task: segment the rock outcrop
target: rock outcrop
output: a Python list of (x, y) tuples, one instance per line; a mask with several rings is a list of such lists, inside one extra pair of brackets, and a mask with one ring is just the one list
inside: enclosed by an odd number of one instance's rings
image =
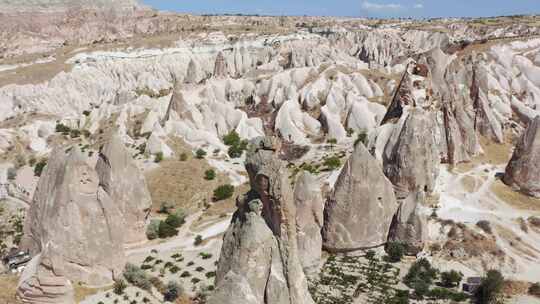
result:
[(227, 63), (225, 58), (222, 52), (221, 51), (217, 54), (216, 58), (213, 75), (216, 78), (223, 78), (228, 76)]
[(110, 141), (101, 149), (96, 167), (100, 182), (100, 185), (120, 210), (123, 215), (121, 225), (124, 229), (124, 244), (130, 244), (138, 243), (146, 240), (145, 231), (145, 220), (146, 214), (151, 206), (151, 199), (144, 176), (136, 165), (121, 139), (118, 135), (113, 135)]
[(515, 149), (511, 159), (507, 165), (503, 179), (504, 183), (521, 192), (533, 197), (540, 197), (540, 116), (536, 116), (530, 123), (522, 136)]
[(406, 199), (402, 201), (392, 221), (388, 239), (389, 242), (398, 242), (405, 245), (407, 255), (416, 255), (423, 250), (426, 238), (427, 238), (427, 224), (425, 216), (419, 212), (419, 206), (425, 201), (425, 195), (422, 191), (418, 191), (410, 194)]
[(324, 204), (320, 187), (314, 176), (305, 170), (301, 173), (296, 182), (294, 192), (294, 199), (296, 206), (296, 216), (297, 234), (298, 248), (300, 261), (306, 274), (312, 274), (317, 271), (320, 265), (322, 249), (322, 240), (321, 231), (323, 224), (323, 216)]
[(300, 263), (297, 242), (296, 211), (293, 194), (289, 182), (285, 163), (277, 159), (275, 151), (266, 150), (264, 144), (259, 148), (249, 153), (246, 162), (246, 168), (250, 176), (251, 191), (243, 198), (238, 200), (238, 209), (233, 217), (231, 225), (225, 234), (216, 276), (216, 293), (208, 300), (210, 304), (244, 303), (263, 304), (310, 304), (314, 303), (307, 289), (307, 281)]
[(72, 294), (69, 282), (79, 282), (92, 286), (101, 286), (111, 284), (114, 277), (120, 274), (125, 262), (123, 246), (124, 240), (124, 220), (119, 207), (102, 187), (97, 172), (87, 164), (86, 159), (76, 146), (67, 152), (60, 148), (54, 150), (39, 181), (31, 207), (28, 212), (24, 229), (25, 234), (21, 245), (35, 255), (30, 264), (34, 267), (26, 268), (19, 283), (18, 294), (22, 300), (33, 303), (63, 302)]
[(326, 249), (330, 251), (350, 251), (382, 245), (386, 242), (393, 215), (398, 207), (391, 182), (384, 176), (381, 168), (376, 160), (360, 142), (342, 170), (337, 180), (334, 191), (327, 203), (324, 212), (323, 242)]
[(435, 138), (436, 125), (432, 114), (419, 108), (410, 108), (407, 114), (401, 117), (400, 121), (396, 125), (390, 139), (386, 145), (383, 156), (384, 173), (388, 177), (395, 187), (399, 197), (406, 197), (410, 191), (421, 189), (430, 194), (434, 189), (439, 170), (440, 157)]

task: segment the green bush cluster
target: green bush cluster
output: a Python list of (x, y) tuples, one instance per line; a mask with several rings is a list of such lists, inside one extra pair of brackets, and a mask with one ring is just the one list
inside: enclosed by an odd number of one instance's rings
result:
[(478, 304), (487, 304), (496, 303), (500, 296), (501, 292), (504, 282), (504, 278), (501, 273), (497, 270), (491, 270), (487, 272), (486, 277), (483, 277), (480, 286), (476, 290), (474, 294), (475, 299)]
[(36, 177), (40, 177), (43, 171), (43, 170), (47, 164), (47, 160), (43, 159), (41, 160), (35, 164), (34, 170), (34, 174)]
[(148, 226), (146, 232), (147, 238), (151, 240), (158, 238), (166, 238), (178, 235), (178, 228), (182, 226), (185, 222), (186, 213), (181, 209), (173, 213), (169, 214), (165, 220), (152, 220)]
[(385, 249), (388, 255), (388, 260), (393, 263), (400, 262), (403, 257), (405, 253), (406, 247), (406, 245), (402, 243), (398, 242), (389, 242), (386, 247)]
[(247, 140), (241, 140), (240, 136), (239, 135), (236, 131), (233, 130), (223, 137), (223, 141), (225, 145), (229, 146), (228, 153), (228, 155), (232, 158), (237, 158), (241, 157), (244, 151), (247, 150), (248, 142)]
[(139, 267), (128, 262), (125, 266), (123, 274), (124, 278), (130, 283), (135, 286), (147, 291), (151, 291), (152, 284), (146, 272)]
[(214, 201), (219, 201), (227, 199), (231, 197), (234, 193), (234, 186), (233, 186), (229, 184), (224, 184), (226, 185), (222, 185), (215, 189), (213, 193), (213, 197)]
[(209, 169), (205, 171), (205, 177), (203, 177), (207, 180), (214, 180), (216, 176), (216, 174), (215, 170), (211, 169)]

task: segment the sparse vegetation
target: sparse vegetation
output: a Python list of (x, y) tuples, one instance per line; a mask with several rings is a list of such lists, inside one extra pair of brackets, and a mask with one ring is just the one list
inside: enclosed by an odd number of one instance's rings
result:
[(173, 302), (183, 294), (184, 292), (183, 288), (175, 281), (169, 281), (166, 286), (163, 294), (164, 296), (164, 300), (169, 302)]
[(137, 266), (130, 263), (126, 263), (123, 274), (124, 277), (127, 281), (135, 286), (140, 288), (144, 290), (150, 291), (152, 286), (150, 280), (145, 271)]
[(202, 244), (203, 240), (201, 235), (197, 235), (194, 240), (194, 245), (196, 246), (200, 246), (198, 245)]
[(127, 287), (127, 286), (126, 282), (122, 279), (117, 279), (119, 280), (116, 280), (113, 286), (113, 292), (118, 295), (122, 295)]
[(341, 166), (341, 162), (340, 158), (336, 156), (331, 156), (333, 157), (328, 157), (324, 159), (324, 163), (323, 164), (326, 168), (326, 170), (333, 170), (337, 169)]
[(489, 221), (485, 220), (481, 220), (477, 222), (476, 225), (477, 226), (481, 229), (486, 233), (488, 234), (492, 234), (492, 229)]
[(453, 287), (459, 286), (460, 283), (463, 278), (463, 274), (454, 270), (443, 272), (441, 274), (441, 282), (442, 286), (450, 288)]
[(159, 229), (160, 221), (158, 220), (153, 219), (147, 227), (146, 231), (146, 235), (149, 240), (151, 240), (155, 239), (159, 237)]

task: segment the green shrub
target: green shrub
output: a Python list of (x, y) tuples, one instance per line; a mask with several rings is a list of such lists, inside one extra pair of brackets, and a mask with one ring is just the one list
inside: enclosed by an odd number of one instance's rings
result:
[(191, 281), (193, 284), (196, 284), (200, 282), (201, 280), (198, 278), (192, 278)]
[(368, 137), (366, 132), (360, 132), (354, 144), (355, 146), (359, 143), (361, 143), (365, 146), (366, 146)]
[(184, 293), (183, 289), (177, 282), (173, 281), (169, 281), (166, 286), (163, 294), (164, 296), (164, 300), (169, 302), (173, 302)]
[(159, 238), (166, 238), (178, 235), (178, 230), (174, 227), (168, 224), (164, 221), (161, 221), (159, 225), (158, 234)]
[(203, 177), (207, 180), (214, 180), (216, 176), (216, 172), (212, 169), (209, 169), (205, 171), (205, 177)]
[(197, 235), (195, 238), (194, 243), (195, 246), (197, 246), (201, 244), (202, 244), (203, 240), (201, 235)]
[(409, 304), (409, 291), (405, 290), (396, 290), (395, 295), (390, 298), (387, 304)]
[(76, 129), (72, 129), (70, 132), (70, 137), (72, 138), (76, 138), (80, 137), (81, 133), (81, 131)]
[(89, 116), (91, 112), (92, 111), (86, 110), (84, 111), (83, 112), (84, 117), (85, 116)]
[(190, 277), (191, 275), (189, 271), (185, 271), (179, 276), (183, 278)]
[(419, 292), (422, 292), (424, 286), (417, 282), (422, 281), (429, 287), (437, 277), (437, 269), (433, 268), (427, 259), (423, 258), (414, 262), (408, 272), (403, 279), (403, 282), (409, 287), (414, 289), (418, 286)]
[(124, 293), (124, 291), (127, 287), (127, 285), (123, 279), (119, 279), (117, 280), (116, 280), (113, 286), (113, 292), (118, 295), (120, 295)]
[(47, 165), (47, 161), (45, 160), (41, 160), (35, 165), (34, 170), (34, 175), (38, 177), (40, 177), (44, 168)]
[(481, 283), (475, 292), (474, 296), (478, 304), (488, 304), (495, 303), (500, 295), (501, 290), (504, 282), (504, 278), (501, 273), (497, 270), (491, 270), (487, 272), (486, 276), (482, 278), (482, 282)]
[(223, 137), (223, 141), (225, 145), (230, 146), (239, 145), (241, 139), (239, 135), (236, 131), (233, 130)]
[(237, 158), (241, 157), (243, 152), (247, 149), (248, 143), (246, 140), (241, 140), (240, 136), (239, 135), (236, 131), (233, 130), (223, 137), (223, 141), (225, 145), (229, 146), (228, 153), (228, 155), (232, 158)]
[(194, 270), (198, 272), (202, 272), (206, 269), (203, 268), (205, 267), (199, 266)]
[(172, 274), (176, 274), (180, 269), (178, 266), (174, 265), (172, 267), (171, 266), (169, 270)]
[(156, 163), (160, 163), (162, 160), (163, 162), (164, 156), (162, 152), (159, 152), (155, 154), (155, 158), (154, 162)]
[(135, 286), (140, 288), (144, 290), (150, 291), (152, 286), (150, 280), (145, 271), (138, 267), (128, 262), (125, 266), (123, 274), (124, 277), (127, 281)]
[(59, 133), (63, 133), (64, 135), (68, 135), (72, 129), (67, 126), (61, 123), (57, 123), (55, 129), (55, 131)]
[(188, 154), (186, 153), (181, 153), (180, 156), (180, 161), (187, 161), (188, 159)]
[(213, 193), (213, 197), (214, 201), (218, 201), (227, 199), (231, 197), (234, 193), (234, 186), (233, 186), (229, 184), (225, 184), (227, 185), (222, 185), (215, 189)]
[(333, 145), (337, 144), (337, 140), (335, 138), (331, 138), (327, 140), (327, 143), (331, 145)]
[(151, 240), (155, 239), (159, 237), (159, 228), (160, 222), (161, 221), (153, 219), (155, 220), (151, 220), (150, 224), (147, 227), (146, 231), (146, 235), (149, 240)]
[(464, 301), (468, 299), (467, 295), (461, 292), (457, 292), (449, 289), (436, 287), (431, 290), (427, 293), (427, 296), (433, 299), (444, 300), (450, 300), (456, 302), (460, 302)]
[(196, 158), (198, 159), (202, 159), (207, 155), (206, 151), (200, 148), (196, 151)]
[(186, 216), (183, 210), (179, 210), (174, 213), (168, 215), (165, 221), (167, 224), (175, 228), (178, 228), (182, 226), (185, 222), (185, 218)]
[(385, 249), (388, 255), (388, 260), (393, 263), (400, 262), (405, 253), (405, 245), (399, 242), (389, 242), (386, 247)]
[(202, 252), (200, 253), (199, 254), (203, 260), (205, 260), (210, 259), (213, 255), (209, 253)]
[(441, 282), (442, 286), (447, 287), (452, 287), (459, 286), (460, 283), (463, 277), (463, 274), (454, 270), (443, 272), (441, 274)]
[(211, 272), (208, 272), (204, 275), (208, 278), (211, 278), (216, 276), (216, 272), (214, 271), (209, 271)]
[(368, 250), (365, 254), (365, 258), (369, 260), (372, 260), (375, 256), (376, 255), (375, 251), (372, 250)]
[(15, 180), (17, 176), (17, 169), (12, 167), (10, 167), (9, 169), (8, 167), (7, 174), (7, 179), (10, 180)]
[(324, 163), (323, 163), (327, 170), (334, 170), (340, 167), (341, 165), (341, 161), (337, 156), (333, 156), (331, 157), (325, 158)]

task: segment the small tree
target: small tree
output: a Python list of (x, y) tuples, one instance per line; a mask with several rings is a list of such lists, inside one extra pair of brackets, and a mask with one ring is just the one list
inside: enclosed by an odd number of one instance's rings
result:
[(146, 231), (146, 235), (149, 240), (151, 240), (155, 239), (159, 237), (159, 229), (160, 221), (158, 220), (151, 220), (150, 224), (147, 227)]
[(212, 169), (210, 169), (205, 171), (205, 179), (208, 180), (214, 180), (216, 176), (216, 172)]
[(124, 291), (127, 287), (127, 285), (123, 279), (119, 279), (117, 280), (116, 280), (113, 286), (113, 292), (118, 295), (120, 295), (124, 293)]
[(164, 221), (161, 221), (159, 225), (158, 234), (160, 238), (166, 238), (170, 237), (175, 236), (178, 234), (178, 230), (174, 227), (168, 224)]
[(200, 148), (196, 151), (196, 158), (198, 159), (202, 159), (207, 155), (206, 151)]
[(496, 302), (504, 283), (504, 278), (501, 273), (497, 270), (491, 270), (487, 272), (486, 276), (482, 278), (482, 282), (476, 290), (474, 295), (477, 303), (482, 304), (490, 304)]
[(41, 160), (35, 165), (34, 170), (34, 174), (35, 176), (40, 177), (45, 166), (46, 166), (47, 162), (46, 160)]
[(441, 274), (441, 284), (445, 287), (453, 287), (458, 286), (461, 281), (463, 277), (463, 274), (454, 270), (443, 272)]
[(184, 293), (183, 288), (175, 281), (169, 281), (166, 286), (163, 294), (164, 296), (164, 300), (169, 302), (173, 302)]
[(173, 205), (167, 202), (162, 202), (158, 211), (158, 213), (165, 214), (169, 214), (171, 209), (175, 208), (174, 207)]
[(388, 260), (393, 263), (395, 263), (401, 261), (402, 257), (404, 256), (405, 250), (405, 245), (399, 242), (389, 242), (385, 248), (388, 255)]
[(155, 155), (155, 163), (161, 163), (159, 162), (163, 161), (164, 157), (163, 152), (157, 152)]
[(198, 246), (198, 245), (202, 244), (203, 240), (202, 236), (201, 235), (197, 235), (195, 238), (194, 243), (194, 245)]
[(231, 197), (234, 193), (234, 186), (233, 186), (229, 184), (225, 184), (227, 185), (222, 185), (215, 189), (213, 193), (213, 195), (214, 201), (218, 201), (227, 199)]
[(167, 224), (175, 228), (177, 228), (181, 226), (185, 223), (185, 214), (183, 210), (178, 210), (178, 211), (172, 214), (169, 214), (165, 221)]
[(223, 141), (225, 145), (230, 146), (234, 146), (239, 144), (241, 140), (241, 139), (239, 135), (236, 131), (233, 130), (223, 137)]

